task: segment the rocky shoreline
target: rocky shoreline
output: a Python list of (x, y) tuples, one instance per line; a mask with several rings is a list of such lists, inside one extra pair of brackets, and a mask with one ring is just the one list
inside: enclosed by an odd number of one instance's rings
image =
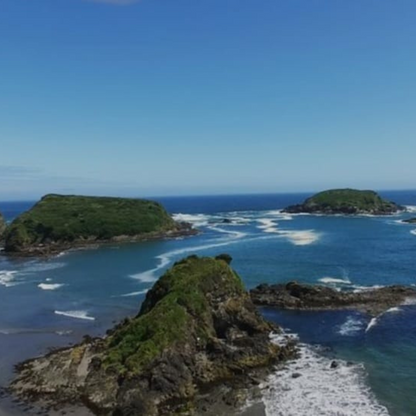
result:
[(10, 386), (10, 392), (26, 402), (35, 403), (48, 412), (71, 405), (84, 405), (95, 414), (118, 415), (144, 415), (148, 416), (180, 414), (212, 416), (216, 414), (240, 414), (248, 399), (253, 399), (260, 394), (258, 386), (277, 365), (297, 356), (296, 343), (289, 337), (284, 345), (272, 342), (271, 334), (281, 329), (263, 319), (247, 293), (239, 277), (230, 267), (231, 257), (226, 254), (214, 258), (200, 258), (193, 256), (176, 263), (149, 291), (138, 315), (127, 319), (108, 332), (105, 338), (86, 339), (78, 345), (51, 352), (46, 356), (29, 360), (17, 366), (17, 376)]
[(190, 237), (197, 235), (201, 232), (192, 226), (192, 224), (184, 222), (179, 222), (174, 230), (159, 232), (154, 232), (132, 236), (124, 235), (119, 236), (108, 239), (98, 239), (94, 237), (86, 239), (80, 239), (70, 242), (52, 241), (47, 244), (40, 244), (31, 246), (22, 251), (12, 252), (4, 250), (4, 245), (0, 245), (0, 249), (3, 249), (0, 253), (9, 257), (52, 257), (64, 252), (89, 249), (96, 249), (103, 246), (118, 244), (128, 244), (148, 241), (167, 240)]
[(258, 306), (267, 306), (290, 310), (329, 310), (354, 309), (372, 316), (376, 316), (393, 307), (398, 306), (403, 303), (409, 298), (416, 299), (416, 290), (409, 287), (396, 285), (356, 292), (350, 291), (338, 291), (332, 288), (325, 286), (300, 284), (296, 282), (290, 282), (286, 284), (276, 284), (272, 285), (264, 284), (258, 286), (250, 291), (252, 302)]

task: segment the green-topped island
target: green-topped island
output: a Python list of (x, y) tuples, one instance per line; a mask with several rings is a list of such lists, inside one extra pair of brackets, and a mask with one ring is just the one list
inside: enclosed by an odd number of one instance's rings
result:
[(284, 212), (289, 213), (333, 214), (366, 215), (391, 215), (405, 210), (405, 208), (393, 202), (384, 199), (374, 191), (368, 190), (344, 189), (333, 189), (318, 193), (307, 199), (303, 203), (290, 206), (284, 209)]
[(6, 253), (26, 255), (47, 255), (73, 248), (80, 248), (93, 245), (111, 242), (132, 242), (150, 239), (169, 238), (196, 233), (189, 224), (174, 221), (161, 204), (150, 200), (121, 198), (80, 196), (68, 195), (69, 196), (51, 194), (44, 197), (32, 208), (15, 219), (7, 228), (4, 235), (4, 248)]

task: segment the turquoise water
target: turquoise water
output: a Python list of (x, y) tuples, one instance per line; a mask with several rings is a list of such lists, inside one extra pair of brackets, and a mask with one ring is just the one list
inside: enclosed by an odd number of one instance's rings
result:
[[(279, 208), (305, 199), (303, 194), (221, 197), (164, 198), (160, 200), (178, 218), (193, 222), (203, 233), (193, 238), (107, 247), (63, 254), (49, 261), (0, 259), (0, 297), (2, 308), (0, 316), (0, 384), (5, 385), (11, 378), (14, 364), (25, 358), (44, 353), (50, 348), (77, 342), (86, 334), (101, 335), (123, 317), (137, 313), (140, 303), (156, 278), (176, 260), (190, 254), (211, 255), (227, 252), (233, 256), (233, 265), (243, 278), (248, 288), (263, 282), (283, 282), (294, 279), (303, 282), (328, 284), (340, 289), (359, 290), (378, 285), (399, 284), (416, 285), (416, 266), (414, 261), (416, 250), (416, 226), (399, 223), (411, 213), (392, 217), (359, 217), (355, 218), (281, 214)], [(329, 414), (365, 414), (416, 415), (416, 306), (404, 305), (398, 309), (382, 315), (370, 326), (370, 318), (355, 312), (280, 312), (268, 309), (262, 312), (270, 319), (279, 323), (289, 332), (297, 333), (307, 348), (318, 345), (322, 350), (310, 353), (304, 361), (302, 382), (288, 379), (288, 391), (279, 393), (279, 398), (269, 397), (269, 414), (279, 414), (275, 404), (290, 399), (289, 390), (297, 394), (297, 415)], [(307, 387), (308, 367), (323, 373), (314, 375), (323, 383), (316, 383), (318, 410), (311, 411), (310, 397), (301, 397)], [(416, 207), (416, 192), (395, 192), (384, 195), (402, 204)], [(10, 220), (32, 203), (0, 203), (0, 210)], [(326, 372), (327, 361), (336, 358), (346, 365), (332, 373)], [(343, 405), (329, 401), (331, 394), (349, 399)], [(344, 383), (338, 386), (335, 377), (345, 379)], [(355, 363), (347, 367), (346, 360)]]

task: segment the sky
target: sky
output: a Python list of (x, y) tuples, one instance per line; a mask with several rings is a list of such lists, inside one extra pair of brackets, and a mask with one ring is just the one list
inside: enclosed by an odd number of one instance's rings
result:
[(411, 0), (0, 0), (0, 200), (32, 199), (51, 192), (127, 196), (189, 195), (312, 191), (335, 187), (349, 187), (383, 189), (416, 189), (416, 2)]

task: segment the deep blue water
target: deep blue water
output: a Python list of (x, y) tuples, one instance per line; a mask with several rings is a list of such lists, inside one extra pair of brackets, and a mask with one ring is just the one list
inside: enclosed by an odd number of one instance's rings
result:
[[(411, 216), (411, 213), (390, 217), (362, 217), (294, 216), (282, 215), (278, 210), (288, 205), (302, 201), (307, 194), (158, 198), (169, 211), (181, 218), (192, 222), (204, 232), (196, 237), (179, 240), (131, 244), (67, 253), (49, 261), (0, 258), (0, 297), (2, 309), (0, 316), (0, 385), (5, 385), (12, 375), (13, 365), (22, 360), (45, 352), (49, 348), (79, 341), (84, 334), (101, 335), (119, 319), (136, 313), (146, 291), (172, 262), (190, 254), (213, 255), (228, 251), (233, 257), (233, 265), (249, 288), (263, 282), (283, 282), (295, 279), (302, 282), (330, 284), (340, 289), (357, 290), (376, 285), (399, 284), (416, 285), (416, 235), (412, 233), (416, 227), (400, 223), (400, 219)], [(364, 384), (370, 387), (378, 402), (394, 416), (416, 415), (416, 306), (408, 305), (383, 315), (367, 330), (371, 319), (356, 312), (278, 312), (274, 310), (263, 310), (265, 315), (298, 335), (306, 344), (323, 346), (331, 357), (364, 364)], [(34, 202), (0, 203), (0, 210), (9, 221), (31, 206)], [(416, 206), (416, 191), (381, 193), (386, 197), (404, 205)], [(324, 412), (320, 414), (351, 414)], [(224, 219), (233, 221), (225, 224)]]

